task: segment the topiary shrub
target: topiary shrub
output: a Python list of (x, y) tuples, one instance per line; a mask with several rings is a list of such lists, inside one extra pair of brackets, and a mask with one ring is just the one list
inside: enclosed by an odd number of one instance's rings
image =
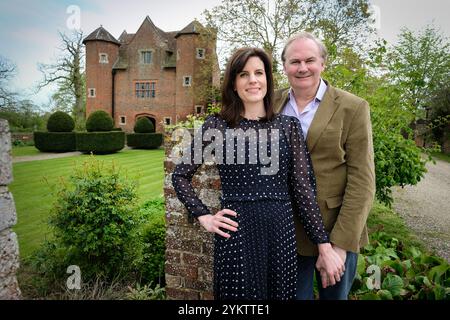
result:
[(35, 147), (42, 152), (68, 152), (76, 150), (76, 132), (44, 132), (38, 131), (33, 133)]
[(75, 123), (72, 117), (66, 113), (61, 111), (56, 111), (56, 112), (52, 114), (49, 118), (47, 122), (47, 128), (48, 132), (72, 132), (75, 127)]
[(123, 149), (125, 145), (125, 132), (117, 131), (110, 131), (108, 132), (78, 132), (76, 135), (76, 149), (81, 152), (87, 153), (102, 154), (113, 153), (119, 151)]
[(149, 119), (145, 117), (140, 117), (136, 122), (134, 128), (134, 132), (137, 133), (154, 133), (155, 131), (154, 125), (153, 124)]
[(89, 132), (99, 132), (110, 131), (112, 130), (114, 126), (114, 122), (111, 116), (106, 112), (102, 110), (98, 110), (90, 114), (86, 122), (86, 130)]
[(163, 142), (163, 135), (159, 133), (135, 133), (133, 134), (127, 134), (127, 145), (130, 147), (140, 149), (153, 149), (157, 148), (161, 146)]

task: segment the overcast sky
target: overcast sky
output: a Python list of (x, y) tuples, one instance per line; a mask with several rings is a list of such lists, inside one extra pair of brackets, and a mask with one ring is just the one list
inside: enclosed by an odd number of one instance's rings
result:
[[(50, 88), (35, 95), (32, 89), (41, 78), (37, 66), (37, 62), (50, 63), (58, 53), (57, 48), (60, 42), (58, 32), (69, 32), (71, 27), (80, 26), (86, 36), (101, 25), (117, 38), (125, 30), (130, 33), (135, 33), (147, 15), (151, 18), (155, 25), (165, 31), (171, 31), (180, 30), (196, 18), (200, 20), (202, 12), (219, 4), (222, 0), (127, 0), (123, 1), (109, 0), (42, 0), (38, 1), (32, 0), (0, 0), (0, 55), (9, 59), (17, 65), (17, 75), (11, 85), (13, 89), (22, 93), (24, 97), (32, 99), (35, 103), (42, 104), (47, 102), (50, 92)], [(450, 20), (448, 16), (450, 9), (450, 0), (371, 0), (377, 14), (378, 34), (391, 43), (395, 42), (401, 27), (405, 26), (417, 31), (433, 21), (450, 38)], [(80, 19), (76, 19), (79, 11)]]

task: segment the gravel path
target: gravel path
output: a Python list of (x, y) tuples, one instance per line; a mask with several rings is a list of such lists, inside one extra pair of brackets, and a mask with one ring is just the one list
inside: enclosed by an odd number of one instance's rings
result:
[(29, 161), (40, 160), (45, 160), (50, 159), (67, 157), (72, 156), (81, 155), (81, 152), (74, 152), (54, 153), (47, 153), (41, 152), (40, 154), (31, 156), (25, 156), (13, 157), (13, 163)]
[(394, 188), (393, 193), (395, 201), (393, 206), (396, 211), (402, 216), (406, 223), (430, 249), (434, 251), (440, 256), (446, 259), (450, 262), (450, 163), (438, 160), (436, 164), (428, 163), (427, 166), (428, 171), (423, 179), (415, 186), (407, 186), (403, 188)]

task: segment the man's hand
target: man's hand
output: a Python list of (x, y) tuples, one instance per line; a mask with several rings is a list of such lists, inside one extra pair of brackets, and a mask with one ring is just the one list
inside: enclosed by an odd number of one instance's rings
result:
[(339, 256), (344, 263), (345, 265), (347, 252), (346, 250), (339, 247), (333, 244), (332, 246), (334, 250)]
[(214, 215), (209, 214), (198, 217), (200, 224), (209, 232), (213, 232), (218, 234), (226, 238), (230, 238), (231, 237), (229, 233), (223, 232), (220, 228), (228, 230), (235, 232), (237, 231), (238, 223), (225, 216), (228, 215), (236, 217), (237, 213), (234, 211), (228, 209), (224, 209), (219, 211)]
[(320, 271), (321, 279), (323, 288), (334, 285), (340, 281), (340, 276), (344, 273), (345, 269), (344, 262), (341, 258), (333, 249), (330, 243), (327, 243), (318, 245), (319, 251), (319, 256), (316, 264), (316, 268)]

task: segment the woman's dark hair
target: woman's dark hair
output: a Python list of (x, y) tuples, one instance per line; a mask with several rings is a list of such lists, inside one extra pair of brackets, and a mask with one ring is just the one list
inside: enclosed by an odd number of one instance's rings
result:
[(257, 48), (240, 48), (230, 57), (226, 69), (222, 86), (222, 109), (219, 116), (226, 121), (229, 126), (235, 128), (241, 119), (244, 112), (244, 105), (235, 88), (235, 81), (237, 76), (244, 68), (250, 57), (258, 57), (263, 62), (266, 76), (267, 86), (267, 92), (264, 98), (264, 107), (266, 112), (266, 116), (260, 120), (270, 121), (274, 118), (273, 101), (274, 89), (274, 85), (271, 59), (267, 53), (261, 49)]

